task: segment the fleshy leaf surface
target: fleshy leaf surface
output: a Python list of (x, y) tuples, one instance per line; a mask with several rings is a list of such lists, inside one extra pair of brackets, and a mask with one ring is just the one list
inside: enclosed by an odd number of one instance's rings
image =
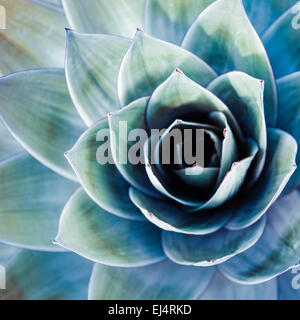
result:
[(112, 1), (102, 0), (90, 0), (86, 1), (78, 0), (62, 0), (65, 13), (71, 27), (80, 32), (91, 33), (102, 33), (120, 35), (130, 37), (134, 35), (136, 28), (142, 28), (143, 26), (144, 5), (145, 1), (143, 0), (116, 0)]
[(111, 112), (120, 108), (118, 99), (117, 88), (117, 82), (120, 65), (123, 58), (131, 43), (129, 39), (117, 36), (98, 34), (82, 34), (68, 29), (67, 34), (66, 75), (66, 77), (71, 97), (80, 115), (87, 125), (91, 125)]
[(13, 155), (14, 154), (21, 152), (23, 149), (19, 143), (15, 140), (9, 132), (2, 120), (0, 118), (0, 161), (9, 157)]
[(161, 0), (150, 0), (146, 2), (145, 15), (145, 31), (151, 35), (157, 38), (180, 45), (186, 32), (192, 23), (205, 8), (216, 0), (206, 0), (202, 1), (196, 0), (167, 0), (169, 1)]
[(181, 266), (168, 260), (148, 266), (136, 268), (115, 268), (97, 264), (94, 267), (89, 287), (89, 300), (113, 300), (117, 299), (122, 300), (164, 300), (168, 299), (177, 300), (195, 300), (205, 290), (211, 279), (214, 273), (214, 268), (204, 268)]
[(230, 213), (224, 213), (220, 210), (211, 210), (208, 212), (203, 211), (195, 213), (185, 212), (184, 209), (174, 202), (170, 200), (161, 200), (153, 198), (133, 188), (130, 188), (130, 197), (134, 204), (138, 207), (148, 220), (160, 228), (164, 230), (187, 234), (204, 235), (212, 233), (222, 228), (230, 218)]
[(0, 163), (0, 175), (1, 179), (0, 188), (0, 241), (18, 246), (24, 248), (35, 250), (56, 251), (63, 251), (52, 243), (57, 231), (61, 212), (66, 202), (76, 188), (76, 184), (56, 174), (44, 166), (27, 154), (21, 153)]
[(85, 127), (70, 99), (65, 80), (64, 71), (61, 69), (41, 69), (16, 73), (0, 79), (0, 115), (12, 134), (23, 147), (33, 156), (45, 165), (62, 175), (70, 179), (76, 179), (74, 173), (68, 163), (64, 156), (64, 152), (72, 146), (83, 131)]
[(121, 64), (118, 82), (118, 91), (121, 104), (124, 106), (137, 99), (142, 97), (151, 95), (154, 90), (158, 86), (169, 77), (169, 76), (176, 68), (180, 68), (184, 72), (192, 79), (202, 85), (205, 86), (216, 77), (215, 72), (203, 61), (191, 53), (178, 46), (172, 44), (152, 37), (141, 31), (137, 31), (133, 42), (130, 48), (126, 54)]
[(240, 195), (239, 199), (235, 202), (231, 208), (232, 218), (225, 227), (231, 230), (235, 230), (242, 229), (249, 226), (258, 220), (268, 209), (279, 196), (289, 180), (296, 168), (295, 164), (295, 160), (297, 152), (297, 142), (287, 133), (278, 129), (268, 129), (268, 144), (266, 162), (262, 174), (255, 184), (248, 189), (244, 194)]
[(233, 282), (224, 277), (220, 272), (216, 272), (213, 278), (205, 292), (201, 295), (200, 300), (277, 300), (277, 293), (278, 287), (276, 278), (265, 283), (254, 285), (244, 285)]
[[(300, 72), (297, 72), (282, 78), (277, 81), (278, 93), (279, 93), (278, 110), (278, 127), (288, 132), (294, 137), (296, 141), (300, 142), (300, 107), (299, 109), (300, 101)], [(295, 172), (292, 176), (287, 185), (285, 191), (287, 193), (292, 190), (300, 184), (300, 155), (298, 151), (296, 159), (297, 168)]]
[(168, 258), (177, 263), (184, 265), (191, 265), (205, 267), (216, 265), (224, 262), (236, 255), (248, 249), (256, 243), (261, 236), (264, 230), (266, 220), (263, 216), (257, 223), (246, 229), (235, 231), (230, 231), (223, 229), (208, 235), (190, 235), (164, 231), (163, 233), (162, 242), (164, 251)]
[[(6, 264), (7, 262), (8, 261), (21, 251), (22, 250), (18, 248), (10, 245), (2, 244), (1, 242), (0, 247), (0, 267), (2, 264), (2, 266)], [(0, 278), (1, 280), (1, 276), (0, 274)], [(1, 298), (1, 293), (0, 296)]]
[(154, 92), (150, 98), (147, 109), (147, 124), (150, 129), (164, 129), (170, 126), (176, 119), (180, 119), (188, 121), (195, 121), (196, 117), (205, 116), (214, 111), (219, 111), (225, 114), (228, 122), (237, 139), (244, 141), (243, 135), (240, 129), (237, 121), (231, 112), (227, 107), (220, 99), (184, 74), (180, 70), (176, 69)]
[(256, 244), (245, 252), (240, 254), (219, 266), (219, 268), (228, 278), (241, 283), (258, 283), (266, 281), (273, 278), (282, 273), (288, 270), (298, 263), (300, 254), (300, 218), (299, 214), (300, 196), (300, 191), (296, 190), (288, 195), (276, 201), (267, 213), (267, 222), (265, 230), (262, 236)]
[(197, 55), (212, 67), (216, 72), (220, 74), (231, 71), (242, 71), (254, 77), (265, 81), (265, 96), (264, 96), (266, 120), (268, 125), (274, 125), (276, 121), (276, 108), (277, 102), (276, 87), (272, 69), (263, 45), (248, 19), (241, 0), (218, 0), (202, 12), (190, 28), (185, 37), (182, 46)]
[[(144, 163), (139, 163), (135, 164), (130, 160), (131, 149), (137, 142), (134, 138), (134, 130), (147, 130), (146, 124), (145, 115), (149, 97), (144, 97), (133, 102), (126, 107), (117, 112), (108, 115), (110, 131), (111, 137), (115, 137), (111, 142), (112, 155), (118, 169), (122, 175), (131, 185), (144, 192), (154, 196), (159, 196), (158, 192), (154, 189), (149, 180), (145, 168)], [(139, 138), (143, 140), (138, 143), (143, 147), (144, 136)], [(144, 162), (143, 156), (141, 150), (141, 160)], [(136, 131), (137, 135), (142, 132)], [(131, 133), (133, 138), (130, 139)]]
[(92, 263), (72, 253), (49, 253), (33, 251), (23, 251), (14, 257), (6, 266), (6, 290), (1, 290), (0, 295), (0, 300), (82, 300), (87, 298), (89, 278), (92, 268)]
[(300, 8), (300, 3), (292, 7), (276, 20), (264, 34), (262, 40), (266, 49), (273, 68), (274, 74), (277, 79), (294, 72), (300, 71), (300, 32), (299, 34), (300, 22), (299, 16)]
[(6, 30), (0, 30), (0, 47), (1, 51), (0, 66), (0, 75), (5, 75), (9, 73), (26, 69), (41, 67), (49, 68), (58, 67), (63, 67), (64, 63), (65, 39), (64, 32), (64, 28), (68, 26), (62, 9), (58, 7), (39, 1), (30, 0), (26, 1), (22, 0), (0, 0), (0, 4), (5, 8), (6, 16)]
[[(101, 207), (109, 212), (114, 214), (120, 217), (135, 220), (144, 220), (145, 218), (133, 204), (129, 198), (128, 192), (130, 186), (121, 175), (112, 160), (110, 145), (110, 135), (108, 121), (109, 120), (105, 119), (86, 129), (88, 130), (81, 136), (72, 149), (65, 154), (75, 172), (81, 185), (92, 199)], [(107, 158), (105, 156), (107, 151)]]
[(248, 16), (252, 24), (256, 30), (259, 35), (262, 35), (273, 22), (278, 18), (287, 10), (292, 6), (300, 0), (270, 0), (266, 1), (256, 0), (243, 0), (243, 3)]
[(253, 78), (242, 72), (230, 72), (217, 78), (209, 84), (208, 89), (210, 91), (220, 98), (227, 106), (236, 118), (245, 136), (250, 138), (257, 142), (259, 150), (253, 165), (255, 172), (253, 172), (253, 181), (255, 181), (260, 175), (264, 165), (266, 155), (267, 139), (266, 127), (264, 113), (263, 96), (264, 86), (261, 80)]
[(63, 211), (60, 222), (58, 234), (56, 238), (56, 242), (66, 248), (77, 253), (86, 258), (96, 262), (112, 266), (131, 267), (136, 267), (151, 264), (163, 260), (165, 256), (161, 248), (161, 230), (146, 222), (137, 222), (119, 218), (107, 212), (101, 208), (88, 197), (82, 189), (78, 189), (78, 191), (70, 198)]

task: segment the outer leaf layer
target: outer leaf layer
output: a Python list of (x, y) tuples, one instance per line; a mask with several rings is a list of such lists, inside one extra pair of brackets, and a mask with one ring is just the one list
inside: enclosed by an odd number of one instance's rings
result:
[(84, 125), (77, 113), (70, 99), (65, 81), (64, 72), (60, 69), (42, 69), (40, 70), (26, 71), (7, 76), (0, 79), (0, 114), (13, 135), (26, 150), (45, 165), (56, 171), (58, 173), (70, 179), (75, 179), (74, 174), (63, 154), (67, 150), (71, 147), (84, 129)]
[(64, 28), (68, 26), (62, 9), (39, 1), (30, 0), (26, 1), (20, 0), (1, 0), (0, 3), (5, 9), (6, 13), (6, 30), (1, 30), (0, 37), (0, 47), (1, 51), (0, 66), (0, 75), (5, 75), (12, 72), (39, 67), (63, 67), (64, 63), (65, 40), (64, 33)]
[(76, 184), (59, 176), (42, 165), (27, 154), (19, 154), (7, 160), (0, 164), (0, 175), (1, 179), (0, 190), (0, 241), (35, 250), (56, 251), (61, 251), (61, 248), (53, 245), (52, 242), (57, 231), (60, 215), (65, 203), (76, 188)]
[(153, 38), (141, 31), (137, 31), (134, 41), (132, 45), (126, 54), (122, 62), (119, 75), (118, 86), (119, 97), (122, 105), (126, 105), (135, 100), (142, 97), (151, 95), (154, 90), (159, 85), (168, 78), (175, 68), (179, 68), (195, 81), (204, 86), (208, 84), (216, 75), (212, 69), (205, 63), (191, 53), (178, 46)]
[(223, 229), (209, 235), (203, 236), (188, 235), (171, 232), (163, 232), (163, 249), (167, 256), (173, 261), (180, 264), (187, 265), (203, 266), (204, 267), (215, 265), (225, 262), (234, 256), (245, 251), (255, 244), (261, 236), (264, 230), (266, 221), (264, 217), (259, 221), (250, 227), (249, 228), (237, 231), (230, 231)]
[[(125, 181), (112, 161), (109, 136), (110, 137), (108, 121), (106, 118), (88, 129), (79, 139), (76, 144), (66, 155), (77, 176), (80, 183), (90, 197), (100, 206), (104, 209), (120, 217), (136, 220), (144, 220), (143, 216), (131, 202), (128, 195), (129, 188), (129, 184)], [(107, 152), (107, 158), (104, 159), (105, 152)]]
[(196, 299), (206, 288), (214, 272), (214, 268), (207, 268), (187, 267), (172, 263), (168, 260), (145, 267), (135, 268), (114, 268), (96, 264), (93, 271), (89, 288), (89, 299), (96, 300), (109, 300), (113, 299), (128, 300), (137, 300), (142, 299), (161, 300), (170, 299), (174, 300), (189, 299)]
[(121, 0), (108, 1), (106, 0), (90, 0), (86, 1), (78, 0), (62, 0), (65, 13), (72, 28), (76, 29), (77, 31), (89, 33), (104, 33), (113, 34), (132, 37), (137, 27), (143, 28), (144, 0)]
[(0, 295), (0, 300), (79, 300), (86, 299), (89, 276), (91, 271), (91, 263), (72, 253), (44, 253), (33, 251), (23, 251), (9, 262), (6, 266), (7, 289), (2, 291)]
[(167, 0), (169, 1), (161, 0), (150, 0), (146, 2), (145, 15), (145, 31), (155, 37), (170, 42), (174, 43), (179, 45), (183, 39), (184, 36), (189, 27), (199, 14), (208, 6), (216, 0), (206, 0), (202, 1), (194, 0)]
[(259, 283), (271, 279), (289, 269), (298, 263), (300, 252), (300, 225), (299, 210), (300, 200), (299, 191), (296, 191), (278, 200), (269, 210), (267, 214), (267, 224), (264, 233), (258, 242), (250, 249), (219, 266), (220, 270), (229, 278), (242, 283)]
[(244, 10), (241, 0), (219, 0), (202, 12), (189, 30), (183, 42), (183, 47), (197, 55), (211, 66), (214, 70), (220, 74), (230, 71), (242, 71), (256, 78), (264, 80), (266, 84), (265, 100), (265, 108), (266, 120), (268, 125), (274, 125), (276, 121), (276, 87), (271, 67), (265, 50), (258, 36), (249, 21)]
[(117, 93), (117, 80), (120, 66), (122, 59), (130, 45), (130, 40), (125, 38), (108, 35), (102, 35), (82, 34), (72, 31), (68, 31), (67, 36), (66, 77), (70, 93), (73, 101), (80, 115), (87, 125), (91, 125), (98, 120), (106, 116), (108, 113), (119, 109), (119, 103)]
[(286, 185), (289, 179), (295, 170), (295, 159), (297, 151), (297, 142), (287, 133), (278, 129), (268, 129), (268, 143), (266, 163), (262, 174), (259, 179), (247, 192), (240, 196), (232, 206), (230, 212), (233, 213), (233, 217), (226, 227), (232, 230), (236, 230), (244, 228), (251, 225), (259, 219), (279, 196)]
[(58, 234), (56, 239), (57, 243), (72, 251), (76, 252), (86, 258), (96, 262), (113, 266), (121, 266), (125, 267), (142, 266), (160, 261), (165, 258), (160, 244), (161, 233), (159, 229), (153, 226), (148, 223), (131, 221), (119, 218), (103, 210), (92, 201), (88, 197), (82, 189), (79, 189), (72, 197), (66, 205), (62, 214)]

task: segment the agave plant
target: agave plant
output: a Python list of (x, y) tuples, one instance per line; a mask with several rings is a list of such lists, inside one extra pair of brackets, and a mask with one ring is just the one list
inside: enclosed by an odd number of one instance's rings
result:
[[(0, 42), (0, 112), (2, 120), (0, 142), (0, 263), (6, 267), (6, 288), (0, 296), (5, 299), (165, 299), (298, 299), (300, 291), (295, 289), (295, 267), (300, 257), (300, 173), (297, 146), (300, 139), (300, 20), (297, 0), (67, 0), (60, 1), (0, 0), (0, 4), (6, 9), (7, 29), (2, 32)], [(176, 128), (204, 131), (205, 162), (203, 166), (153, 163), (150, 146), (160, 153), (165, 138)], [(127, 135), (136, 129), (143, 129), (150, 134), (148, 139), (140, 143), (142, 163), (122, 163), (124, 151), (136, 146), (137, 141), (128, 141)], [(96, 156), (103, 149), (114, 163), (99, 164)], [(150, 129), (165, 129), (164, 134), (157, 140)], [(120, 129), (120, 121), (127, 124), (125, 135)], [(67, 43), (65, 55), (65, 26)]]

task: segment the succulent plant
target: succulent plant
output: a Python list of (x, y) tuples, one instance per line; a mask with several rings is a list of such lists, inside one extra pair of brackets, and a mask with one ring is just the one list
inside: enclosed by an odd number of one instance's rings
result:
[[(295, 289), (292, 270), (300, 259), (300, 177), (298, 145), (300, 138), (300, 7), (297, 0), (76, 0), (70, 1), (0, 0), (0, 4), (6, 9), (7, 29), (0, 34), (0, 114), (3, 121), (0, 126), (0, 263), (6, 267), (7, 287), (0, 295), (3, 299), (170, 299), (299, 299), (300, 291)], [(203, 132), (204, 163), (162, 163), (160, 157), (164, 143), (175, 129)], [(136, 151), (136, 154), (142, 162), (122, 161), (129, 149)], [(143, 139), (128, 139), (138, 128), (149, 135)], [(181, 147), (186, 148), (194, 139), (185, 135)], [(111, 161), (99, 164), (99, 153)], [(164, 130), (158, 139), (152, 130)], [(66, 26), (66, 55), (64, 32)], [(120, 123), (126, 123), (125, 132)]]

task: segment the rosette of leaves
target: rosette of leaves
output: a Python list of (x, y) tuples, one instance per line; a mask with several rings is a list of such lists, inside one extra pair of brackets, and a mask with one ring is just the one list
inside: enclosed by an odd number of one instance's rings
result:
[[(205, 0), (113, 0), (80, 0), (50, 1), (0, 0), (7, 13), (7, 28), (1, 34), (0, 83), (0, 112), (3, 122), (1, 129), (0, 196), (0, 237), (1, 245), (0, 262), (6, 266), (8, 280), (4, 298), (39, 299), (76, 299), (85, 297), (89, 280), (89, 299), (286, 299), (299, 297), (299, 292), (293, 289), (291, 269), (298, 263), (300, 252), (299, 177), (297, 147), (300, 137), (299, 129), (300, 91), (300, 37), (297, 0)], [(204, 133), (205, 160), (203, 166), (152, 163), (150, 145), (159, 155), (165, 138), (175, 129), (201, 129)], [(150, 134), (152, 129), (167, 129), (158, 140), (154, 134), (140, 144), (142, 164), (124, 163), (120, 160), (137, 141), (128, 140), (118, 125), (126, 121), (128, 134), (136, 129), (143, 129)], [(114, 164), (98, 164), (97, 153), (105, 150)], [(64, 57), (64, 27), (67, 27), (67, 43)], [(91, 261), (96, 263), (91, 274)]]

